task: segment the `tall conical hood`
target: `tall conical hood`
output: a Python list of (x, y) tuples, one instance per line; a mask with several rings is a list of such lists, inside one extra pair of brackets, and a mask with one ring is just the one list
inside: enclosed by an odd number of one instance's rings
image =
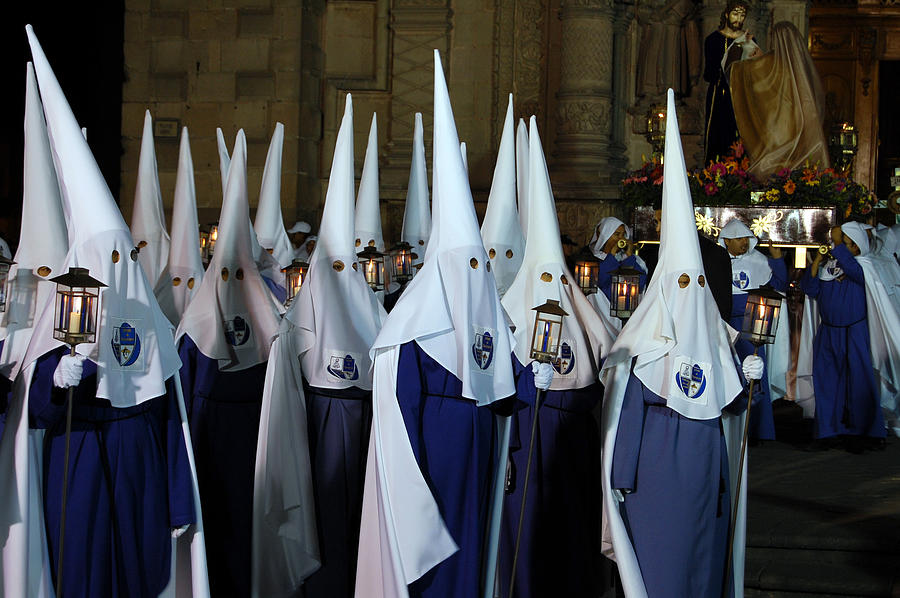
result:
[(168, 262), (155, 288), (155, 294), (163, 311), (173, 324), (177, 325), (192, 298), (200, 289), (204, 271), (200, 253), (194, 174), (188, 131), (187, 127), (183, 127), (181, 135), (178, 166), (174, 194), (170, 250)]
[(166, 230), (152, 129), (152, 120), (149, 110), (145, 110), (142, 140), (131, 227), (132, 236), (139, 250), (138, 259), (151, 285), (155, 285), (168, 259), (170, 238)]
[(217, 146), (219, 161), (220, 174), (222, 185), (222, 193), (224, 197), (227, 184), (227, 179), (231, 161), (226, 141), (225, 142), (224, 134), (221, 128), (216, 129)]
[(424, 144), (424, 131), (421, 113), (416, 113), (415, 122), (412, 159), (401, 235), (401, 240), (410, 244), (417, 255), (419, 263), (423, 258), (425, 250), (429, 241), (432, 225), (432, 217), (429, 205), (429, 197)]
[(499, 298), (481, 238), (471, 193), (459, 149), (459, 143), (439, 54), (435, 51), (433, 177), (434, 203), (434, 220), (423, 266), (398, 300), (372, 350), (399, 345), (414, 339), (425, 352), (461, 380), (463, 396), (484, 404), (509, 396), (514, 392), (511, 361), (507, 358), (514, 344)]
[(685, 417), (703, 420), (718, 417), (723, 407), (737, 396), (742, 387), (735, 365), (732, 346), (735, 331), (722, 321), (704, 274), (675, 108), (674, 93), (670, 88), (668, 96), (662, 203), (661, 241), (658, 264), (641, 303), (621, 332), (604, 366), (604, 371), (635, 356), (633, 372), (651, 391), (666, 399), (667, 405)]
[(519, 219), (522, 232), (525, 239), (527, 239), (528, 215), (528, 177), (529, 147), (527, 127), (523, 119), (520, 119), (517, 129), (515, 154), (516, 158), (516, 170), (517, 192)]
[[(72, 267), (88, 268), (93, 277), (108, 285), (101, 293), (96, 343), (77, 345), (77, 351), (93, 360), (98, 366), (97, 397), (108, 399), (116, 407), (130, 406), (166, 393), (165, 380), (179, 370), (180, 362), (172, 340), (171, 325), (161, 311), (138, 261), (131, 236), (41, 47), (30, 26), (26, 27), (45, 113), (50, 141), (64, 202), (68, 203), (74, 238), (70, 237), (70, 249), (62, 270)], [(60, 344), (51, 335), (55, 319), (53, 302), (48, 302), (38, 320), (24, 362), (29, 363)]]
[(368, 140), (366, 153), (357, 198), (355, 217), (356, 239), (355, 243), (358, 251), (362, 250), (367, 246), (372, 246), (379, 252), (385, 251), (382, 229), (379, 192), (378, 143), (377, 115), (373, 114)]
[(336, 141), (320, 231), (320, 239), (311, 257), (308, 275), (284, 318), (298, 328), (300, 339), (297, 344), (305, 377), (311, 385), (319, 387), (342, 388), (353, 386), (372, 389), (371, 359), (368, 353), (386, 315), (384, 309), (368, 285), (358, 265), (354, 240), (354, 194), (353, 115), (351, 94), (347, 94), (344, 114)]
[(467, 147), (465, 142), (460, 142), (460, 152), (463, 165), (464, 169), (468, 175), (467, 151)]
[(501, 297), (515, 278), (521, 264), (525, 243), (518, 216), (516, 189), (516, 160), (513, 111), (513, 97), (510, 93), (499, 150), (485, 216), (481, 228), (481, 234), (490, 259)]
[(218, 236), (215, 251), (198, 292), (185, 311), (177, 335), (188, 334), (203, 354), (219, 361), (220, 370), (234, 371), (246, 369), (266, 361), (270, 345), (279, 325), (279, 311), (253, 260), (251, 244), (252, 229), (248, 226), (249, 218), (246, 166), (246, 140), (242, 129), (237, 135), (218, 226)]
[(33, 66), (29, 61), (27, 66), (24, 135), (25, 142), (22, 216), (18, 248), (8, 275), (7, 308), (0, 318), (0, 340), (6, 341), (0, 354), (0, 374), (12, 380), (20, 368), (30, 338), (35, 316), (55, 293), (55, 284), (48, 279), (62, 274), (62, 267), (68, 251), (68, 237), (61, 197)]
[(282, 268), (289, 266), (295, 253), (285, 230), (281, 206), (281, 179), (284, 126), (280, 121), (276, 126), (270, 144), (265, 164), (254, 226), (256, 235), (261, 246), (265, 249), (272, 249), (272, 255)]
[(535, 118), (531, 116), (529, 138), (529, 233), (522, 265), (503, 300), (503, 305), (514, 325), (516, 341), (515, 353), (521, 363), (530, 362), (531, 336), (536, 315), (533, 308), (555, 299), (569, 315), (564, 318), (560, 340), (560, 359), (554, 365), (556, 372), (551, 388), (557, 390), (587, 387), (597, 382), (601, 361), (607, 354), (615, 339), (614, 330), (609, 329), (576, 284), (576, 280), (568, 270), (562, 249), (556, 212), (548, 171)]

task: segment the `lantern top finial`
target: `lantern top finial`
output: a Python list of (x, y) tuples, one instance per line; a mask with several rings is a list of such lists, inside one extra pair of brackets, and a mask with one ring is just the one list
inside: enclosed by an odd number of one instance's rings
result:
[(561, 316), (567, 316), (569, 315), (560, 305), (558, 300), (548, 299), (544, 304), (532, 308), (532, 310), (542, 313)]

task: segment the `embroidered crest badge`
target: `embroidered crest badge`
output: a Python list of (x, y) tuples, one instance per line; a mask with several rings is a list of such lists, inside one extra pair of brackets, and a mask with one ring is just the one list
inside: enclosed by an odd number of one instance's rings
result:
[(562, 342), (559, 351), (559, 357), (553, 362), (553, 366), (557, 373), (561, 375), (567, 375), (573, 371), (575, 363), (575, 355), (574, 351), (568, 342)]
[(733, 284), (736, 288), (741, 289), (746, 289), (749, 285), (750, 282), (748, 273), (744, 271), (740, 271), (733, 274)]
[(133, 366), (137, 361), (141, 353), (141, 344), (140, 337), (136, 328), (127, 322), (122, 322), (119, 326), (115, 326), (112, 331), (111, 344), (113, 353), (120, 367), (126, 367)]
[(224, 321), (224, 330), (226, 339), (228, 343), (234, 346), (240, 346), (244, 344), (249, 340), (251, 333), (250, 323), (240, 316), (235, 316), (233, 319)]
[(490, 330), (485, 329), (480, 332), (476, 330), (475, 334), (474, 343), (472, 349), (473, 358), (480, 369), (486, 370), (491, 366), (494, 354), (494, 339)]
[(705, 390), (707, 382), (704, 371), (699, 364), (682, 363), (675, 375), (677, 384), (687, 398), (692, 399), (697, 399), (702, 395)]
[(333, 355), (330, 359), (326, 369), (331, 375), (344, 380), (357, 380), (359, 377), (359, 372), (356, 361), (352, 355), (346, 354), (345, 356)]

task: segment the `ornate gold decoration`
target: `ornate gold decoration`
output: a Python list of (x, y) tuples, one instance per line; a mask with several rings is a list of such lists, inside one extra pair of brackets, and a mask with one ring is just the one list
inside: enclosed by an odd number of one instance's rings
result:
[(764, 216), (759, 217), (754, 219), (750, 225), (751, 230), (758, 238), (762, 233), (766, 233), (770, 232), (770, 227), (783, 218), (783, 213), (780, 209), (774, 212), (770, 212)]
[(716, 226), (712, 218), (699, 212), (695, 212), (695, 221), (697, 229), (705, 234), (716, 236), (718, 236), (721, 228)]

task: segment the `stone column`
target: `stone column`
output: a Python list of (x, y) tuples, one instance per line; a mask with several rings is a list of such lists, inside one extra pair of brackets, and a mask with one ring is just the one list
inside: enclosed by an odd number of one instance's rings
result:
[(618, 180), (624, 156), (613, 156), (610, 145), (615, 117), (613, 107), (614, 10), (610, 0), (564, 0), (560, 10), (562, 25), (560, 59), (560, 84), (557, 96), (557, 132), (553, 164), (555, 192), (564, 198), (579, 199), (613, 198), (617, 193)]

